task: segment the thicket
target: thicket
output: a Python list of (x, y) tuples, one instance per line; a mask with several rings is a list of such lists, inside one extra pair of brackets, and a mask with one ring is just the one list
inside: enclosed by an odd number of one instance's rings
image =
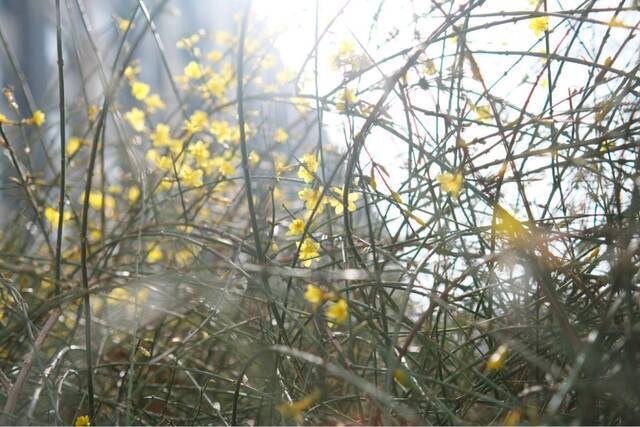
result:
[[(51, 67), (52, 99), (48, 106), (36, 106), (6, 34), (1, 30), (3, 59), (13, 72), (0, 109), (2, 230), (0, 234), (0, 400), (3, 424), (574, 424), (640, 424), (639, 164), (639, 62), (637, 4), (627, 1), (522, 2), (522, 9), (501, 10), (495, 1), (370, 2), (370, 40), (347, 37), (338, 44), (327, 42), (349, 2), (339, 7), (333, 19), (308, 23), (315, 39), (300, 70), (284, 70), (274, 43), (279, 35), (255, 19), (250, 2), (242, 1), (231, 32), (210, 27), (169, 41), (155, 19), (181, 3), (132, 1), (130, 15), (114, 20), (109, 47), (87, 19), (88, 2), (58, 0), (50, 5), (57, 34), (57, 63)], [(147, 83), (139, 46), (150, 39), (165, 83)], [(397, 22), (396, 32), (381, 33), (395, 16), (390, 7), (412, 9), (412, 23)], [(328, 53), (338, 85), (321, 85)]]

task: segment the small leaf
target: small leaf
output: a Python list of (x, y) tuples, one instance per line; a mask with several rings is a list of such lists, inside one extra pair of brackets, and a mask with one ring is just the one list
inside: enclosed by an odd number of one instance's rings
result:
[(483, 81), (482, 76), (479, 67), (477, 63), (471, 54), (469, 53), (467, 56), (471, 66), (472, 74), (473, 79), (477, 81)]
[(375, 177), (375, 169), (376, 168), (372, 167), (370, 173), (370, 179), (369, 183), (371, 187), (372, 187), (374, 191), (377, 191), (377, 183)]

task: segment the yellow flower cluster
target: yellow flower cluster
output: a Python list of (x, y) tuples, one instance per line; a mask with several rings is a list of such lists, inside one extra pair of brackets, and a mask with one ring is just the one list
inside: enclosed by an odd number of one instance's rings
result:
[(337, 299), (335, 294), (330, 291), (328, 292), (314, 284), (308, 284), (304, 297), (307, 301), (315, 307), (326, 301), (333, 301), (327, 308), (325, 312), (326, 317), (338, 324), (344, 324), (348, 319), (348, 303), (343, 299)]
[[(208, 64), (200, 60), (202, 55), (200, 49), (197, 45), (205, 33), (201, 31), (187, 38), (181, 39), (176, 46), (190, 51), (193, 58), (185, 66), (183, 70), (183, 75), (176, 77), (176, 81), (182, 85), (198, 93), (203, 100), (209, 100), (213, 98), (221, 103), (227, 102), (226, 93), (234, 79), (235, 73), (231, 63), (219, 63), (224, 56), (220, 51), (214, 50), (208, 53), (205, 57), (212, 64)], [(216, 42), (220, 44), (226, 44), (232, 41), (233, 37), (229, 33), (223, 32), (217, 32), (215, 35)], [(214, 68), (219, 68), (218, 72)]]
[(35, 125), (41, 127), (44, 123), (46, 119), (46, 114), (40, 110), (33, 111), (32, 117), (23, 119), (18, 121), (16, 121), (9, 119), (4, 115), (0, 113), (0, 125)]
[[(128, 80), (133, 98), (145, 105), (147, 111), (151, 114), (159, 110), (163, 110), (167, 107), (158, 93), (151, 94), (151, 86), (141, 81), (137, 80), (137, 75), (140, 73), (141, 69), (136, 63), (125, 68), (124, 75)], [(146, 128), (145, 119), (146, 121), (146, 112), (138, 107), (134, 107), (124, 115), (125, 118), (136, 132), (144, 132)]]
[[(227, 120), (213, 120), (205, 110), (194, 110), (184, 122), (184, 131), (180, 137), (170, 124), (161, 122), (156, 124), (153, 130), (147, 130), (147, 114), (165, 108), (165, 104), (157, 94), (150, 94), (151, 87), (137, 79), (141, 68), (136, 62), (123, 71), (129, 82), (133, 98), (144, 103), (124, 113), (124, 117), (135, 132), (147, 135), (153, 146), (146, 153), (146, 159), (162, 173), (168, 175), (161, 179), (159, 187), (161, 191), (169, 190), (178, 178), (183, 187), (201, 187), (204, 182), (204, 176), (217, 173), (226, 178), (236, 173), (236, 165), (239, 161), (238, 154), (230, 149), (214, 156), (211, 147), (211, 137), (220, 144), (237, 143), (240, 139), (240, 132), (238, 126), (232, 126)], [(215, 74), (211, 69), (194, 59), (185, 66), (184, 72), (187, 80), (198, 81), (209, 77), (207, 90), (220, 97), (226, 89), (228, 80), (233, 74), (232, 68), (227, 66), (220, 75)], [(192, 49), (203, 34), (199, 33), (179, 42), (180, 46)], [(250, 156), (251, 165), (256, 165), (260, 159), (259, 153), (253, 151)], [(197, 138), (186, 147), (187, 140), (194, 136), (206, 133), (211, 135)], [(80, 140), (76, 140), (69, 146), (74, 153), (80, 146)], [(245, 130), (250, 135), (251, 129), (247, 123)]]
[(440, 184), (442, 191), (450, 194), (453, 198), (457, 198), (462, 188), (464, 181), (463, 175), (459, 174), (454, 174), (446, 172), (437, 177), (437, 179)]
[(331, 58), (331, 65), (334, 70), (341, 68), (345, 68), (355, 72), (359, 71), (368, 66), (370, 62), (366, 55), (356, 53), (356, 49), (353, 43), (347, 40), (343, 40), (340, 44), (336, 53)]
[[(344, 195), (344, 188), (334, 187), (333, 186), (332, 190), (335, 196), (329, 198), (329, 203), (334, 209), (336, 215), (341, 215), (344, 211), (343, 199)], [(348, 193), (347, 200), (348, 204), (347, 208), (349, 212), (354, 212), (357, 208), (355, 203), (359, 198), (359, 193)]]
[[(324, 210), (324, 205), (329, 204), (334, 208), (336, 215), (341, 215), (344, 211), (343, 199), (344, 193), (344, 189), (337, 187), (333, 187), (331, 190), (333, 194), (329, 194), (322, 198), (323, 186), (316, 189), (305, 188), (298, 193), (300, 200), (304, 201), (308, 217), (311, 213), (317, 204), (318, 205), (316, 213), (321, 214)], [(347, 208), (349, 212), (354, 212), (357, 208), (355, 203), (359, 198), (359, 193), (349, 193), (347, 197), (348, 201), (348, 205)]]
[(314, 175), (318, 169), (318, 164), (317, 157), (310, 153), (303, 155), (302, 164), (299, 168), (298, 173), (298, 177), (304, 180), (305, 183), (312, 183), (315, 179)]

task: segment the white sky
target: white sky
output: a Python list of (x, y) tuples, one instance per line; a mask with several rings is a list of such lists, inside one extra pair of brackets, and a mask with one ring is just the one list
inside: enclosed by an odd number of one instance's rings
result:
[[(414, 45), (414, 30), (418, 29), (423, 39), (441, 22), (441, 18), (429, 17), (420, 19), (416, 29), (413, 16), (430, 7), (431, 1), (389, 0), (383, 1), (351, 0), (320, 45), (319, 56), (319, 83), (321, 95), (339, 84), (341, 75), (330, 67), (331, 55), (335, 53), (342, 40), (348, 40), (357, 46), (361, 43), (374, 60), (378, 60), (404, 47)], [(275, 44), (285, 66), (297, 71), (314, 43), (316, 0), (254, 0), (253, 8), (259, 18), (264, 19), (270, 27), (282, 32)], [(544, 42), (538, 39), (530, 28), (528, 19), (484, 30), (472, 32), (467, 41), (472, 50), (486, 50), (503, 51), (508, 50), (541, 52), (544, 48)], [(491, 94), (522, 104), (530, 91), (531, 84), (519, 85), (526, 75), (532, 83), (543, 68), (543, 61), (529, 57), (523, 60), (492, 90)], [(374, 131), (367, 140), (367, 147), (375, 158), (393, 172), (397, 182), (404, 181), (400, 173), (405, 157), (406, 144), (392, 143), (390, 134)], [(475, 57), (489, 87), (520, 58), (515, 55), (486, 55), (476, 54)], [(555, 101), (563, 100), (571, 89), (577, 89), (586, 82), (588, 68), (581, 65), (565, 64), (563, 73), (554, 91)], [(504, 11), (528, 11), (534, 8), (529, 0), (488, 0), (473, 13), (484, 13)], [(343, 146), (343, 126), (346, 122), (343, 115), (324, 114), (325, 128), (334, 143)], [(581, 42), (593, 52), (608, 26), (591, 24), (580, 31)], [(345, 4), (345, 0), (321, 0), (320, 5), (320, 31), (324, 28)], [(614, 28), (600, 60), (601, 64), (608, 55), (614, 55), (621, 42), (628, 34), (628, 29)], [(565, 21), (550, 34), (551, 50), (559, 44), (563, 53), (568, 41), (569, 26)], [(629, 68), (629, 63), (637, 61), (638, 43), (634, 41), (615, 63), (619, 68)], [(540, 84), (535, 93), (528, 111), (540, 113), (548, 90)], [(550, 12), (575, 8), (584, 2), (576, 0), (561, 1), (549, 0), (548, 7)], [(415, 104), (433, 110), (434, 90), (424, 94), (418, 94), (412, 100)], [(399, 128), (404, 128), (404, 115), (400, 106), (392, 101), (390, 113)], [(495, 130), (475, 126), (464, 134), (467, 141)], [(360, 81), (360, 88), (364, 88), (380, 78), (380, 72), (373, 70)], [(577, 42), (570, 55), (590, 61), (589, 53)], [(632, 24), (638, 22), (638, 12), (624, 12), (617, 18)], [(612, 12), (593, 13), (589, 17), (606, 23), (614, 16)], [(617, 7), (619, 2), (614, 0), (600, 0), (595, 3), (598, 8)], [(383, 72), (390, 74), (404, 62), (402, 58), (383, 67)], [(496, 21), (500, 17), (472, 18), (470, 26)], [(427, 56), (438, 57), (443, 43), (437, 43), (427, 51)], [(373, 17), (381, 3), (382, 7), (375, 29), (371, 29)], [(372, 103), (380, 96), (378, 91), (361, 97)], [(448, 52), (454, 52), (455, 43), (449, 42), (444, 44)], [(551, 17), (550, 28), (558, 24), (561, 19)], [(312, 77), (313, 61), (309, 61), (306, 69)], [(506, 121), (516, 118), (513, 112), (502, 119)], [(391, 42), (386, 41), (389, 34), (397, 34)], [(555, 111), (569, 109), (565, 105), (558, 107)], [(311, 92), (314, 86), (310, 85), (303, 90)], [(455, 5), (465, 5), (467, 1), (457, 1)], [(358, 85), (349, 85), (352, 90), (358, 90)], [(413, 84), (419, 76), (414, 76)]]

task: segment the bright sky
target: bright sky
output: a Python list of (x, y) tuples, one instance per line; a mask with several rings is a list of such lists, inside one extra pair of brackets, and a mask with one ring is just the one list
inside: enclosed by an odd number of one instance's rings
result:
[[(340, 83), (341, 75), (331, 68), (331, 57), (344, 39), (352, 42), (361, 53), (361, 44), (375, 61), (406, 47), (415, 44), (414, 34), (417, 30), (423, 40), (443, 20), (434, 13), (422, 17), (414, 25), (414, 15), (423, 15), (425, 11), (414, 8), (430, 8), (430, 1), (388, 0), (321, 0), (319, 12), (319, 24), (321, 32), (335, 16), (339, 15), (321, 44), (319, 54), (319, 83), (321, 95)], [(297, 71), (314, 43), (316, 0), (254, 0), (253, 9), (272, 28), (282, 32), (275, 44), (285, 65)], [(543, 62), (531, 56), (519, 61), (520, 55), (478, 54), (474, 55), (489, 86), (499, 80), (491, 94), (522, 104), (543, 66)], [(472, 50), (543, 52), (544, 44), (529, 27), (529, 19), (472, 32), (467, 42)], [(374, 157), (389, 169), (400, 173), (405, 157), (405, 144), (391, 143), (389, 134), (374, 131), (367, 140), (367, 146)], [(569, 56), (592, 60), (588, 57), (607, 29), (613, 12), (591, 13), (590, 18), (602, 21), (603, 25), (592, 25), (580, 31), (580, 38)], [(588, 67), (574, 64), (565, 64), (563, 73), (554, 90), (555, 102), (565, 98), (571, 89), (576, 89), (586, 82)], [(488, 0), (473, 13), (482, 14), (503, 11), (532, 11), (532, 0)], [(333, 142), (343, 147), (345, 116), (325, 114), (325, 128)], [(601, 64), (607, 56), (614, 55), (629, 30), (615, 27), (600, 60)], [(569, 24), (564, 22), (550, 33), (550, 44), (552, 51), (560, 44), (562, 54), (568, 42)], [(529, 106), (529, 112), (540, 113), (547, 94), (546, 78), (542, 78)], [(575, 0), (548, 0), (549, 11), (577, 8), (586, 2)], [(616, 63), (621, 68), (628, 68), (628, 64), (636, 61), (637, 41), (624, 51)], [(349, 87), (356, 92), (380, 79), (380, 71), (369, 71), (367, 76)], [(389, 111), (399, 129), (404, 128), (404, 114), (399, 102), (393, 102)], [(432, 90), (411, 100), (417, 105), (429, 106), (433, 109), (434, 94)], [(469, 140), (495, 130), (475, 126), (465, 133), (465, 139)], [(468, 25), (472, 26), (503, 19), (498, 16), (473, 18)], [(403, 58), (382, 67), (382, 73), (391, 74), (404, 62)], [(624, 12), (617, 18), (632, 23), (638, 21), (638, 12)], [(617, 7), (620, 2), (613, 0), (601, 0), (595, 3), (598, 8)], [(437, 43), (427, 51), (426, 56), (439, 57), (443, 43)], [(379, 91), (361, 95), (363, 99), (373, 103), (378, 99)], [(444, 42), (445, 51), (454, 53), (456, 42)], [(548, 23), (552, 29), (561, 19), (552, 17)], [(306, 71), (312, 76), (314, 61), (309, 61)], [(507, 114), (506, 120), (516, 119), (513, 111)], [(378, 12), (376, 27), (372, 29), (373, 17)], [(302, 90), (312, 93), (313, 86), (309, 85)], [(468, 1), (456, 1), (456, 6), (465, 5)], [(568, 109), (566, 105), (560, 105), (555, 111)], [(525, 78), (532, 83), (520, 85)], [(413, 84), (419, 76), (413, 75)], [(502, 76), (509, 69), (507, 77)], [(397, 181), (404, 181), (399, 175)]]

